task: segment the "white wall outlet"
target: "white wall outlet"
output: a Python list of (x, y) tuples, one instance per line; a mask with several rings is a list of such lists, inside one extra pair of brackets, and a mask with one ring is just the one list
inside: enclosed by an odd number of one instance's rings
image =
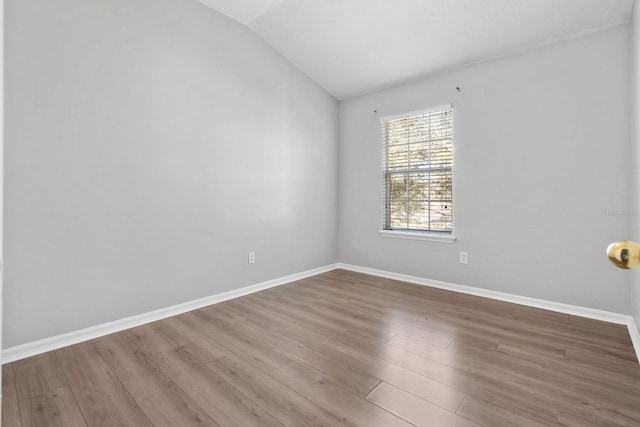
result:
[(255, 252), (249, 252), (248, 255), (248, 263), (250, 264), (254, 264), (255, 262)]
[(459, 262), (462, 264), (468, 264), (468, 253), (466, 252), (462, 252), (462, 250), (459, 254)]

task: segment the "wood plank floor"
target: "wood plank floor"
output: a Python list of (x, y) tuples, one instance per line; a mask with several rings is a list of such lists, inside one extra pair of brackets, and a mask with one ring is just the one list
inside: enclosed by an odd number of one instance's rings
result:
[(577, 317), (340, 270), (334, 271), (3, 366), (2, 426), (368, 426), (640, 426), (640, 368), (626, 327)]

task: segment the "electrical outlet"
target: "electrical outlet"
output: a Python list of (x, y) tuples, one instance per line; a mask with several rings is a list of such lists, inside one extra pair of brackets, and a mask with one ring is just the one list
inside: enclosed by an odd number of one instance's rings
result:
[(248, 263), (250, 264), (254, 264), (255, 262), (255, 252), (249, 252), (248, 255)]
[(468, 253), (466, 252), (462, 252), (462, 250), (459, 254), (459, 262), (462, 264), (468, 264)]

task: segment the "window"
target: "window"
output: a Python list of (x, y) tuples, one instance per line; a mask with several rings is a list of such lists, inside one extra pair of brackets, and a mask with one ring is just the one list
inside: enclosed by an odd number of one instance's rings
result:
[(383, 178), (384, 198), (383, 229), (407, 232), (432, 232), (450, 235), (453, 227), (452, 184), (453, 140), (453, 111), (450, 105), (425, 112), (408, 114), (403, 117), (382, 119), (384, 174)]

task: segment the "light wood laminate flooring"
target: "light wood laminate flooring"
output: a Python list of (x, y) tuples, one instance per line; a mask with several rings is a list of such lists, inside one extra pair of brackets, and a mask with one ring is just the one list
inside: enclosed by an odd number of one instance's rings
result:
[(37, 356), (3, 366), (2, 427), (53, 426), (382, 426), (640, 426), (640, 368), (626, 327), (342, 270), (334, 271)]

